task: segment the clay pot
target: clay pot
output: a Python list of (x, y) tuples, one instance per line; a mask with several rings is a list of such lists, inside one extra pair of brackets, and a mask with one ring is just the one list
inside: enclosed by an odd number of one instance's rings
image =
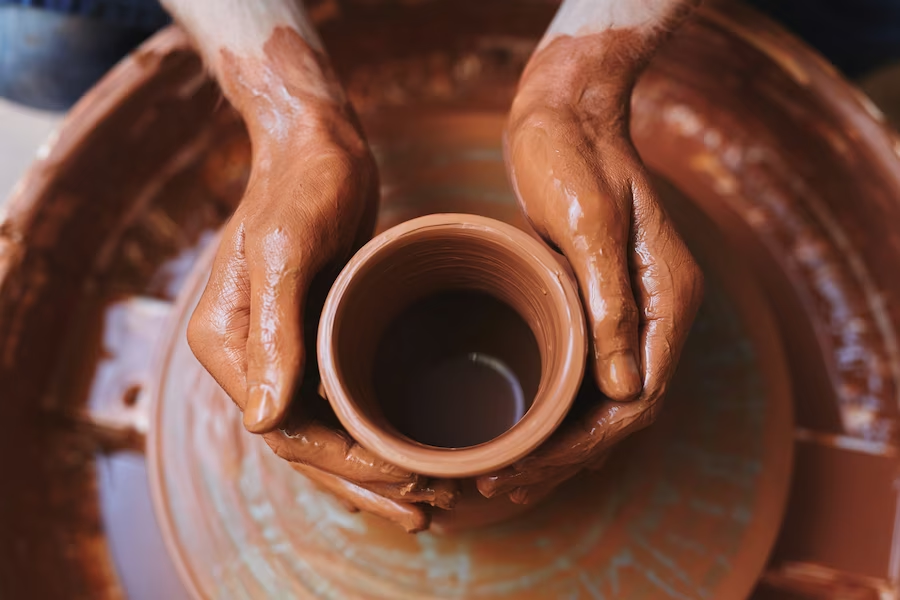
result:
[(575, 283), (548, 248), (519, 229), (492, 219), (473, 215), (439, 214), (413, 219), (382, 233), (360, 250), (341, 273), (327, 299), (320, 324), (317, 350), (324, 391), (341, 422), (357, 441), (383, 459), (416, 473), (435, 477), (464, 478), (491, 472), (515, 462), (541, 444), (559, 425), (569, 410), (583, 377), (587, 350), (584, 317)]

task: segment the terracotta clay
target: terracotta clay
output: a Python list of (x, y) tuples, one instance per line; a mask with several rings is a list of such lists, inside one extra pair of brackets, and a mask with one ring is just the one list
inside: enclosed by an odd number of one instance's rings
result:
[[(287, 2), (268, 2), (248, 8), (246, 25), (235, 22), (236, 11), (214, 22), (208, 13), (221, 11), (209, 5), (170, 1), (171, 9), (184, 21), (202, 49), (225, 94), (246, 121), (253, 151), (250, 180), (240, 206), (225, 228), (206, 292), (197, 307), (187, 336), (196, 354), (243, 412), (246, 429), (264, 435), (268, 444), (280, 457), (309, 469), (322, 469), (321, 481), (333, 481), (328, 474), (338, 474), (348, 481), (333, 489), (349, 490), (363, 498), (375, 489), (386, 498), (378, 504), (381, 514), (398, 499), (452, 503), (453, 496), (436, 495), (420, 476), (375, 458), (344, 433), (324, 424), (307, 410), (285, 422), (290, 401), (298, 394), (301, 404), (315, 401), (315, 394), (301, 388), (307, 363), (305, 327), (315, 331), (315, 320), (304, 319), (304, 314), (318, 314), (314, 288), (326, 289), (334, 270), (371, 234), (378, 199), (377, 173), (356, 117), (307, 23), (301, 7)], [(393, 512), (404, 528), (420, 530), (428, 521), (418, 508), (405, 506)]]
[[(495, 471), (520, 459), (540, 445), (562, 422), (581, 383), (587, 349), (583, 315), (575, 284), (554, 255), (531, 237), (502, 223), (472, 215), (442, 214), (412, 220), (382, 233), (355, 255), (331, 289), (319, 326), (318, 354), (325, 392), (339, 419), (353, 438), (379, 458), (412, 473), (441, 478), (460, 479)], [(490, 417), (491, 407), (497, 409), (498, 397), (474, 396), (468, 405), (455, 395), (436, 406), (448, 386), (464, 384), (465, 371), (441, 374), (434, 369), (471, 365), (473, 353), (495, 366), (487, 372), (496, 377), (505, 370), (514, 381), (501, 381), (499, 385), (517, 386), (521, 408), (516, 416)], [(441, 528), (481, 525), (521, 512), (507, 502), (493, 503), (477, 502), (475, 485), (468, 485), (452, 516), (439, 511), (431, 513)], [(433, 389), (423, 389), (417, 375), (449, 378), (432, 382)], [(419, 396), (405, 398), (409, 386), (418, 386)], [(469, 296), (452, 296), (447, 292), (467, 292)], [(515, 312), (509, 317), (502, 311), (507, 306)]]
[[(273, 431), (284, 421), (290, 400), (300, 388), (305, 360), (303, 317), (315, 279), (325, 276), (319, 287), (327, 286), (329, 273), (371, 234), (378, 194), (375, 168), (356, 119), (326, 61), (291, 28), (277, 27), (263, 47), (261, 57), (234, 54), (228, 47), (216, 48), (220, 55), (213, 63), (226, 94), (245, 118), (254, 152), (250, 180), (241, 204), (223, 232), (207, 290), (198, 304), (188, 337), (196, 354), (243, 412), (248, 430), (263, 434), (274, 452), (287, 460), (323, 470), (359, 484), (376, 484), (388, 498), (407, 497), (418, 490), (420, 501), (433, 496), (419, 486), (419, 476), (376, 459), (339, 431), (297, 418), (281, 430)], [(310, 309), (316, 315), (320, 304)]]
[[(318, 343), (319, 364), (326, 394), (342, 424), (358, 442), (384, 460), (409, 471), (437, 477), (460, 478), (488, 473), (517, 461), (539, 446), (562, 422), (581, 383), (586, 352), (585, 322), (574, 282), (551, 252), (527, 235), (500, 222), (472, 215), (444, 214), (414, 219), (384, 232), (355, 255), (335, 283), (326, 302), (320, 325)], [(419, 344), (417, 353), (435, 355), (435, 361), (476, 351), (515, 370), (516, 381), (528, 394), (524, 416), (496, 437), (465, 446), (440, 447), (403, 435), (389, 415), (392, 388), (378, 383), (398, 377), (407, 383), (415, 373), (401, 369), (404, 365), (379, 362), (381, 355), (392, 350), (383, 347), (392, 322), (418, 301), (439, 297), (444, 292), (485, 293), (515, 310), (534, 337), (515, 340), (518, 333), (483, 305), (470, 306), (465, 318), (477, 324), (467, 333), (462, 323), (455, 329), (464, 336), (455, 341), (453, 332), (444, 332), (441, 344), (458, 344), (457, 348)], [(440, 319), (451, 318), (452, 304), (431, 309), (440, 311)], [(487, 418), (475, 412), (460, 419), (460, 423)], [(432, 401), (427, 393), (416, 401), (427, 404)], [(399, 368), (393, 375), (384, 371)], [(417, 329), (428, 323), (414, 323)]]
[(481, 479), (479, 489), (488, 497), (515, 490), (518, 498), (527, 498), (527, 486), (536, 484), (545, 489), (565, 471), (571, 472), (599, 458), (615, 443), (654, 420), (702, 295), (702, 275), (661, 205), (629, 137), (629, 103), (635, 80), (658, 45), (689, 13), (689, 3), (661, 2), (647, 23), (632, 28), (583, 26), (578, 37), (557, 36), (553, 27), (525, 69), (511, 110), (505, 140), (510, 177), (521, 206), (534, 228), (563, 252), (576, 272), (590, 325), (593, 372), (600, 390), (613, 401), (636, 400), (630, 406), (602, 405), (584, 417), (584, 421), (554, 437), (553, 441), (513, 468)]
[[(6, 482), (0, 516), (0, 593), (13, 598), (118, 598), (125, 594), (177, 598), (168, 559), (152, 538), (156, 527), (140, 477), (122, 480), (110, 462), (142, 459), (105, 443), (137, 439), (122, 402), (136, 383), (146, 386), (144, 361), (130, 361), (149, 347), (158, 326), (122, 327), (123, 323), (157, 317), (183, 285), (185, 274), (242, 197), (251, 154), (242, 123), (220, 95), (180, 33), (171, 30), (153, 40), (108, 76), (77, 108), (14, 194), (0, 232), (0, 390), (9, 426), (0, 440), (0, 474)], [(654, 59), (636, 87), (632, 119), (636, 146), (653, 171), (676, 183), (716, 222), (712, 225), (754, 261), (746, 277), (762, 279), (789, 352), (797, 419), (795, 476), (787, 518), (756, 593), (761, 598), (834, 597), (836, 588), (868, 598), (889, 593), (897, 586), (893, 521), (896, 516), (898, 295), (896, 225), (900, 216), (896, 139), (880, 122), (878, 111), (822, 61), (780, 28), (744, 7), (709, 1)], [(425, 195), (434, 211), (478, 212), (526, 226), (510, 197), (502, 169), (477, 169), (486, 160), (500, 161), (497, 142), (519, 73), (555, 10), (553, 3), (522, 3), (513, 15), (506, 1), (404, 3), (402, 10), (369, 1), (312, 2), (310, 8), (375, 149), (389, 201), (380, 216), (382, 229), (416, 215), (415, 202)], [(616, 572), (639, 573), (651, 551), (671, 537), (638, 529), (647, 545)], [(654, 180), (669, 213), (677, 219), (663, 180)], [(240, 432), (243, 426), (229, 399), (221, 404)], [(663, 418), (684, 404), (673, 390)], [(674, 554), (696, 566), (699, 557), (682, 547)], [(465, 562), (443, 562), (451, 578)], [(430, 110), (434, 119), (410, 119), (410, 113)], [(715, 413), (743, 404), (715, 404)], [(596, 508), (598, 495), (583, 503)], [(708, 274), (711, 295), (717, 278)], [(684, 524), (683, 512), (670, 523)]]
[(218, 68), (225, 92), (245, 117), (253, 148), (253, 163), (247, 192), (223, 234), (220, 252), (214, 264), (207, 294), (202, 298), (188, 336), (196, 353), (239, 406), (249, 430), (261, 434), (272, 430), (284, 419), (291, 396), (299, 386), (305, 362), (302, 319), (310, 285), (321, 271), (343, 259), (371, 232), (378, 191), (374, 165), (349, 104), (337, 104), (334, 80), (326, 64), (293, 30), (278, 28), (264, 46), (265, 60), (237, 57), (225, 49)]

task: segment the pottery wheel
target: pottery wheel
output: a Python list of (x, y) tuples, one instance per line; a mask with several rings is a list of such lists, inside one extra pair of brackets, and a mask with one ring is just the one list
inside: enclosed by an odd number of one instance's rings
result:
[[(707, 294), (659, 422), (618, 447), (603, 471), (574, 479), (538, 509), (512, 522), (472, 533), (443, 536), (427, 533), (411, 536), (372, 516), (349, 512), (338, 500), (314, 487), (243, 428), (238, 410), (192, 355), (185, 338), (186, 324), (206, 282), (211, 254), (199, 261), (179, 300), (168, 334), (163, 338), (150, 437), (151, 475), (157, 511), (171, 553), (193, 595), (205, 598), (619, 598), (744, 598), (753, 587), (773, 544), (786, 501), (792, 452), (791, 400), (780, 342), (753, 278), (709, 231), (713, 227), (663, 181), (667, 205), (707, 273)], [(502, 114), (452, 114), (437, 112), (383, 119), (371, 139), (381, 170), (385, 190), (379, 230), (421, 214), (452, 211), (479, 213), (524, 226), (506, 182), (499, 143), (503, 120)]]
[[(737, 1), (710, 0), (669, 42), (641, 76), (633, 96), (631, 132), (640, 155), (655, 172), (668, 209), (705, 267), (710, 294), (660, 423), (618, 450), (599, 479), (567, 492), (525, 521), (463, 540), (401, 536), (375, 521), (345, 513), (255, 446), (223, 399), (215, 399), (183, 344), (183, 321), (207, 273), (194, 263), (243, 196), (251, 160), (246, 131), (181, 32), (174, 28), (156, 35), (85, 96), (15, 190), (0, 228), (0, 394), (7, 426), (0, 437), (0, 598), (183, 598), (173, 561), (198, 595), (237, 597), (256, 595), (351, 597), (529, 596), (572, 597), (745, 597), (756, 574), (755, 598), (891, 598), (900, 587), (897, 473), (900, 468), (900, 251), (895, 227), (900, 220), (900, 146), (871, 103), (797, 39)], [(384, 185), (383, 228), (426, 211), (469, 211), (522, 224), (499, 163), (500, 115), (507, 111), (521, 70), (556, 9), (553, 1), (430, 0), (426, 2), (307, 0), (330, 56), (377, 151)], [(794, 416), (791, 492), (775, 547), (768, 552), (780, 514), (790, 455), (781, 425)], [(146, 478), (145, 439), (154, 451), (155, 520)], [(252, 481), (266, 476), (265, 497), (252, 496)], [(372, 591), (346, 590), (361, 572)], [(785, 395), (783, 363), (789, 366), (792, 399)], [(150, 368), (154, 347), (168, 359)], [(785, 352), (772, 332), (770, 305)]]

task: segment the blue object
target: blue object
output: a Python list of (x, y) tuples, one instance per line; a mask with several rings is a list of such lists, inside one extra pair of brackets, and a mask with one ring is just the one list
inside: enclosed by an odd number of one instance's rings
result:
[(136, 28), (151, 32), (165, 26), (169, 21), (168, 15), (157, 0), (0, 0), (0, 7), (5, 5), (37, 8), (70, 15), (85, 17), (124, 27)]
[[(99, 2), (88, 0), (49, 0), (42, 2), (0, 0), (0, 96), (30, 106), (47, 110), (66, 110), (110, 68), (124, 56), (170, 20), (157, 2)], [(43, 9), (31, 4), (43, 4)]]
[(900, 0), (750, 0), (750, 3), (771, 16), (819, 51), (849, 77), (855, 78), (877, 68), (900, 59)]
[[(54, 110), (66, 110), (115, 63), (150, 35), (170, 21), (157, 0), (0, 0), (0, 96), (36, 107)], [(857, 77), (883, 65), (900, 59), (900, 0), (747, 0), (753, 5), (770, 15), (809, 43), (850, 77)]]

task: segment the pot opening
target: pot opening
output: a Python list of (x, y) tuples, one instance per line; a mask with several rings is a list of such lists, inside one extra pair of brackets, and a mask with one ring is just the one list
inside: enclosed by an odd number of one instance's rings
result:
[(413, 304), (398, 315), (388, 326), (377, 347), (374, 374), (374, 394), (385, 418), (398, 432), (421, 444), (445, 448), (460, 448), (478, 445), (496, 438), (517, 423), (531, 406), (540, 384), (541, 354), (532, 330), (523, 318), (510, 306), (488, 294), (476, 291), (452, 290), (431, 295)]

